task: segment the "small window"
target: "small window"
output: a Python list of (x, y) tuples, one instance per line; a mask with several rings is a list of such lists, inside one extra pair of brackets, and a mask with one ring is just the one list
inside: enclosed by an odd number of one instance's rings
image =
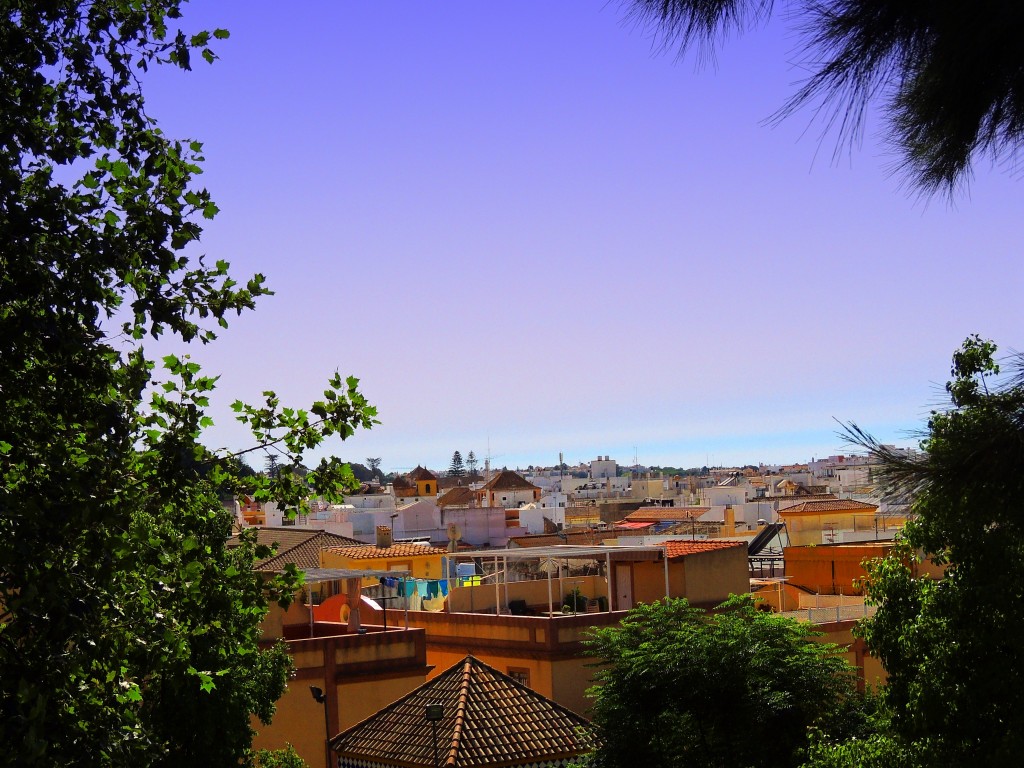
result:
[(516, 682), (527, 687), (530, 685), (530, 673), (528, 668), (508, 667), (508, 676)]

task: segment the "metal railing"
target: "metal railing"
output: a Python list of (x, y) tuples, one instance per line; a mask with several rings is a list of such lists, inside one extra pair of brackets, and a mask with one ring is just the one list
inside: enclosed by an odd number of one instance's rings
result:
[(806, 608), (794, 611), (781, 612), (779, 615), (801, 621), (807, 621), (813, 624), (821, 624), (853, 620), (875, 615), (878, 606), (861, 603), (859, 604), (830, 606), (828, 607)]

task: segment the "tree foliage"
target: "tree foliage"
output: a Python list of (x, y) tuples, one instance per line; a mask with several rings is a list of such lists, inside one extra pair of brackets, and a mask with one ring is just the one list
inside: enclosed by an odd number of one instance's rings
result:
[(371, 479), (383, 480), (383, 474), (380, 468), (382, 459), (379, 457), (367, 457), (366, 462), (371, 474)]
[(813, 641), (809, 626), (756, 609), (750, 597), (733, 597), (710, 615), (679, 599), (635, 607), (619, 626), (594, 630), (588, 645), (601, 661), (590, 695), (594, 698), (592, 717), (599, 730), (599, 746), (591, 764), (604, 768), (635, 766), (703, 766), (719, 768), (797, 765), (807, 742), (808, 727), (827, 724), (841, 710), (853, 711), (848, 702), (857, 700), (851, 670), (832, 645)]
[[(973, 335), (954, 356), (949, 385), (950, 409), (931, 413), (920, 456), (909, 457), (893, 452), (852, 426), (851, 436), (872, 451), (885, 467), (884, 477), (890, 492), (911, 496), (916, 519), (906, 525), (902, 546), (890, 557), (871, 564), (866, 593), (880, 608), (861, 630), (870, 651), (884, 663), (889, 676), (883, 699), (890, 719), (889, 735), (906, 751), (920, 756), (920, 765), (950, 764), (1016, 765), (1024, 746), (1024, 735), (1019, 727), (1024, 700), (1024, 605), (1019, 598), (1024, 588), (1024, 360), (1018, 355), (1011, 360), (1012, 375), (1000, 379), (994, 345)], [(918, 577), (914, 567), (920, 551), (946, 568), (941, 581)]]
[(461, 454), (457, 449), (453, 454), (448, 471), (448, 475), (454, 477), (463, 477), (466, 473), (465, 465)]
[[(297, 583), (294, 572), (266, 583), (252, 569), (253, 558), (270, 554), (245, 537), (237, 548), (225, 547), (234, 518), (220, 503), (220, 494), (243, 488), (257, 498), (299, 508), (311, 490), (334, 498), (353, 482), (350, 470), (334, 460), (324, 460), (307, 476), (256, 477), (237, 456), (214, 455), (198, 442), (202, 430), (213, 423), (205, 411), (216, 382), (186, 356), (166, 356), (159, 377), (141, 342), (168, 333), (186, 341), (211, 342), (231, 315), (250, 308), (267, 290), (260, 275), (238, 284), (224, 263), (187, 255), (218, 208), (197, 182), (203, 145), (165, 137), (145, 108), (141, 84), (147, 69), (160, 63), (187, 70), (194, 59), (215, 60), (210, 43), (228, 36), (225, 30), (187, 34), (177, 29), (180, 0), (0, 0), (0, 476), (0, 738), (7, 763), (19, 765), (238, 765), (251, 744), (250, 716), (268, 720), (285, 683), (290, 661), (281, 649), (259, 647), (259, 626), (270, 599), (288, 600)], [(375, 414), (352, 380), (333, 376), (321, 400), (307, 410), (283, 407), (271, 391), (259, 405), (233, 404), (238, 417), (252, 429), (255, 450), (274, 444), (297, 466), (304, 451), (373, 423)]]
[[(970, 175), (973, 162), (982, 156), (1011, 162), (1024, 145), (1024, 50), (1019, 43), (1024, 33), (1024, 14), (1019, 3), (993, 0), (965, 5), (947, 0), (909, 2), (905, 0), (803, 0), (786, 6), (784, 17), (799, 34), (797, 61), (808, 74), (801, 87), (779, 113), (781, 118), (806, 105), (822, 109), (828, 127), (838, 128), (841, 137), (854, 141), (859, 137), (870, 105), (877, 102), (887, 123), (887, 136), (900, 158), (900, 167), (915, 186), (927, 193), (952, 189)], [(662, 45), (684, 51), (694, 44), (707, 44), (760, 24), (777, 9), (772, 0), (628, 0), (632, 20), (655, 31)]]

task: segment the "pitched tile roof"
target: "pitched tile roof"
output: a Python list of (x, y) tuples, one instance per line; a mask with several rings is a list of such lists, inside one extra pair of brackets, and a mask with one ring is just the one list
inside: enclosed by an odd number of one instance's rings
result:
[(751, 498), (749, 503), (767, 502), (771, 503), (778, 502), (793, 502), (823, 500), (833, 500), (837, 499), (836, 495), (830, 492), (826, 493), (799, 492), (789, 495), (769, 495)]
[(476, 492), (472, 489), (466, 486), (458, 486), (452, 488), (437, 499), (436, 503), (438, 507), (463, 506), (468, 506), (474, 502), (476, 498)]
[(700, 506), (689, 506), (687, 507), (644, 507), (626, 515), (625, 520), (631, 522), (671, 522), (686, 521), (697, 518), (710, 511), (712, 507)]
[(405, 767), (434, 766), (432, 724), (424, 718), (427, 704), (442, 704), (444, 717), (436, 724), (439, 764), (447, 766), (515, 766), (570, 758), (588, 752), (590, 747), (582, 733), (593, 731), (586, 719), (512, 679), (472, 656), (468, 657), (392, 704), (333, 738), (330, 745), (343, 761)]
[(836, 499), (831, 500), (805, 501), (795, 505), (780, 509), (778, 514), (836, 512), (843, 511), (873, 511), (878, 509), (877, 505), (850, 499)]
[[(361, 544), (357, 540), (347, 537), (317, 529), (303, 529), (289, 526), (284, 528), (276, 527), (264, 527), (256, 529), (256, 543), (260, 545), (277, 546), (276, 554), (255, 564), (255, 569), (261, 571), (280, 571), (286, 564), (293, 563), (300, 568), (320, 568), (320, 554), (321, 550), (336, 546)], [(238, 536), (233, 536), (228, 542), (229, 547), (238, 545)]]
[(437, 481), (437, 476), (427, 469), (421, 466), (416, 466), (407, 476), (409, 480), (416, 481)]
[(487, 490), (540, 490), (539, 487), (532, 484), (519, 474), (511, 470), (502, 470), (482, 487)]
[(746, 551), (746, 543), (737, 541), (713, 541), (703, 540), (701, 541), (666, 541), (663, 545), (666, 549), (667, 557), (670, 561), (683, 558), (687, 556), (706, 552), (717, 551), (743, 546)]
[(387, 559), (401, 557), (447, 554), (447, 550), (443, 548), (407, 543), (396, 543), (386, 548), (381, 548), (374, 545), (362, 544), (358, 546), (342, 546), (330, 547), (329, 551), (349, 559)]

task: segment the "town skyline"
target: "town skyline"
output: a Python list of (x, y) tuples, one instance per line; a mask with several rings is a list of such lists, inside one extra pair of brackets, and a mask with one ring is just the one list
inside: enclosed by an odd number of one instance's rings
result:
[[(695, 72), (694, 60), (659, 54), (613, 3), (577, 2), (542, 8), (516, 3), (450, 3), (444, 8), (313, 3), (282, 12), (275, 4), (227, 2), (189, 6), (188, 28), (228, 28), (213, 67), (199, 61), (190, 74), (154, 71), (146, 81), (148, 103), (168, 135), (200, 139), (208, 159), (202, 179), (222, 212), (206, 225), (199, 253), (231, 262), (236, 276), (262, 272), (275, 295), (258, 301), (258, 312), (232, 320), (215, 345), (187, 350), (218, 382), (206, 444), (238, 450), (253, 444), (228, 407), (235, 398), (256, 403), (267, 388), (298, 408), (317, 398), (333, 371), (358, 377), (382, 424), (325, 451), (347, 457), (381, 456), (389, 467), (443, 461), (456, 446), (510, 464), (598, 453), (660, 464), (782, 460), (843, 451), (838, 422), (854, 422), (884, 442), (908, 445), (942, 397), (951, 354), (971, 332), (1010, 346), (1024, 319), (1017, 298), (1024, 286), (1015, 221), (1024, 198), (1016, 176), (979, 164), (969, 190), (954, 200), (916, 198), (902, 188), (872, 112), (861, 145), (833, 162), (834, 135), (819, 141), (812, 113), (801, 113), (773, 128), (763, 124), (785, 101), (801, 74), (788, 63), (793, 43), (778, 20), (719, 48), (716, 65)], [(167, 341), (152, 346), (152, 357), (186, 350)]]

